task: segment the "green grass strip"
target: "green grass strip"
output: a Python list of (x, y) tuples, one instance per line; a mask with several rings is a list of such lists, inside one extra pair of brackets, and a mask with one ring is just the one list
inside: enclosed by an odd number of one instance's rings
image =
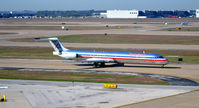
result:
[(50, 72), (42, 71), (44, 72), (32, 71), (25, 71), (7, 70), (0, 70), (0, 79), (10, 79), (29, 80), (34, 80), (53, 81), (66, 81), (73, 82), (71, 81), (80, 82), (84, 82), (103, 83), (108, 83), (127, 84), (138, 84), (157, 85), (167, 85), (169, 84), (165, 82), (154, 78), (139, 76), (121, 75), (117, 75), (113, 74), (109, 75), (110, 74), (101, 74), (87, 73), (61, 72)]

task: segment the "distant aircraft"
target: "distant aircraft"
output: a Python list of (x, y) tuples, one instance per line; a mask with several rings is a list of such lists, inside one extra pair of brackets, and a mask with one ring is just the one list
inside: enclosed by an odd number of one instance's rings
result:
[(188, 22), (181, 22), (180, 24), (183, 26), (186, 26), (190, 23)]
[(121, 52), (103, 51), (96, 51), (78, 50), (71, 50), (64, 47), (60, 42), (58, 38), (49, 38), (45, 39), (35, 38), (36, 40), (43, 41), (49, 41), (54, 49), (53, 55), (56, 55), (66, 59), (74, 60), (76, 60), (72, 62), (82, 62), (93, 63), (95, 67), (104, 67), (105, 65), (105, 63), (122, 63), (145, 64), (151, 64), (160, 65), (163, 67), (170, 62), (168, 60), (159, 54), (150, 53), (146, 53), (128, 52)]

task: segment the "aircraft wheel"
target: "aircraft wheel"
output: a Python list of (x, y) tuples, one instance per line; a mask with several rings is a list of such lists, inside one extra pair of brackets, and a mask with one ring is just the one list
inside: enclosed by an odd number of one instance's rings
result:
[(95, 62), (94, 61), (94, 66), (95, 68), (99, 67), (99, 63)]
[(105, 67), (105, 63), (100, 63), (100, 67)]
[(118, 65), (123, 67), (124, 65), (124, 63), (119, 63)]
[(101, 63), (95, 62), (94, 65), (95, 68), (101, 67), (105, 67), (105, 63)]
[(165, 68), (165, 65), (161, 65), (161, 68)]

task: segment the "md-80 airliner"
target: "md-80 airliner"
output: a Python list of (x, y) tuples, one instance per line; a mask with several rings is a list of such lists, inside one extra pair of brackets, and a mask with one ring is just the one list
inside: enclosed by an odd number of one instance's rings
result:
[(78, 50), (71, 50), (64, 47), (60, 42), (58, 38), (49, 38), (45, 39), (35, 38), (36, 40), (43, 41), (49, 41), (54, 49), (53, 55), (56, 55), (66, 59), (74, 60), (76, 60), (72, 62), (82, 62), (93, 63), (95, 67), (104, 67), (105, 65), (105, 63), (122, 63), (145, 64), (151, 64), (160, 65), (163, 67), (170, 62), (168, 60), (159, 54), (150, 53), (146, 53), (128, 52), (121, 52), (103, 51), (96, 51)]

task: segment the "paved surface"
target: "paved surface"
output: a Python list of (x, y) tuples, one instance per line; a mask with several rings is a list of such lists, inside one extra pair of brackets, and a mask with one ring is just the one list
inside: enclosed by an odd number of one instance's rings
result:
[(137, 104), (130, 105), (125, 107), (120, 107), (123, 108), (169, 108), (167, 107), (172, 108), (198, 108), (199, 106), (198, 102), (199, 96), (199, 91), (193, 91), (195, 92), (187, 93), (183, 94), (169, 97), (164, 98), (151, 101), (142, 102)]
[[(7, 101), (5, 102), (0, 102), (0, 108), (30, 108), (32, 107), (30, 103), (28, 102), (24, 96), (24, 94), (20, 91), (16, 91), (10, 90), (12, 91), (8, 90), (0, 90), (0, 94), (2, 97), (4, 93), (5, 94), (7, 99)], [(1, 82), (0, 85), (1, 87)]]
[(48, 71), (46, 72), (74, 72), (89, 73), (106, 74), (110, 74), (125, 75), (142, 76), (146, 77), (150, 77), (164, 81), (168, 83), (173, 86), (199, 86), (199, 83), (195, 81), (191, 81), (193, 80), (178, 77), (165, 75), (161, 75), (145, 73), (140, 73), (128, 72), (110, 71), (89, 70), (85, 70), (69, 69), (46, 69), (30, 68), (24, 68), (8, 67), (0, 67), (0, 70), (8, 70), (25, 71), (30, 71), (28, 72), (35, 71), (33, 72), (37, 71), (42, 72)]
[(169, 22), (174, 22), (178, 23), (186, 21), (191, 23), (192, 22), (199, 22), (199, 19), (195, 18), (156, 18), (138, 19), (117, 19), (95, 18), (71, 18), (51, 19), (42, 18), (40, 19), (18, 19), (12, 18), (6, 19), (2, 18), (1, 20), (0, 18), (0, 24), (61, 24), (63, 22), (67, 24), (69, 23), (76, 24), (91, 24), (95, 23), (97, 24), (101, 23), (108, 24), (106, 23), (114, 24), (121, 23), (130, 24), (135, 22), (142, 23), (160, 23), (164, 24), (166, 22), (171, 23)]
[(199, 81), (199, 71), (198, 73), (199, 68), (198, 64), (172, 64), (166, 65), (166, 68), (160, 68), (160, 66), (149, 65), (125, 64), (125, 66), (124, 67), (118, 66), (109, 66), (105, 68), (94, 68), (92, 67), (94, 66), (81, 63), (65, 63), (63, 62), (67, 60), (51, 60), (33, 59), (8, 59), (2, 58), (4, 59), (0, 59), (0, 67), (8, 67), (27, 68), (32, 68), (51, 69), (65, 69), (82, 70), (86, 70), (105, 71), (111, 71), (130, 72), (141, 73), (154, 74), (167, 75), (180, 77), (190, 79), (197, 81)]
[[(73, 87), (71, 83), (61, 82), (48, 82), (26, 81), (0, 80), (0, 86), (8, 86), (9, 88), (4, 91), (0, 90), (0, 92), (8, 93), (9, 99), (13, 99), (11, 103), (7, 102), (7, 103), (0, 104), (0, 107), (6, 107), (13, 106), (17, 107), (17, 100), (22, 99), (24, 103), (28, 103), (23, 107), (29, 107), (29, 105), (36, 108), (40, 107), (42, 108), (51, 106), (56, 107), (109, 107), (118, 106), (163, 97), (186, 92), (193, 90), (198, 89), (197, 87), (187, 87), (155, 86), (129, 85), (119, 85), (120, 89), (114, 90), (104, 89), (102, 84), (93, 84), (79, 83)], [(187, 36), (199, 36), (199, 32), (175, 32), (157, 31), (153, 31), (162, 28), (179, 27), (179, 24), (175, 25), (171, 25), (165, 26), (161, 24), (131, 24), (134, 20), (121, 21), (116, 19), (117, 20), (93, 21), (87, 21), (87, 19), (81, 19), (77, 21), (66, 19), (68, 20), (49, 20), (45, 21), (45, 25), (50, 25), (61, 24), (60, 21), (68, 24), (75, 25), (104, 25), (108, 24), (119, 25), (127, 25), (133, 27), (126, 29), (94, 30), (82, 30), (78, 31), (76, 30), (67, 31), (55, 30), (57, 31), (49, 30), (0, 30), (0, 33), (6, 33), (4, 32), (14, 33), (18, 33), (16, 34), (0, 35), (0, 46), (27, 46), (31, 47), (36, 46), (44, 46), (46, 47), (51, 46), (47, 43), (28, 43), (10, 42), (6, 39), (25, 38), (41, 37), (48, 36), (60, 35), (83, 34), (102, 34), (106, 33), (111, 34), (127, 34), (154, 35)], [(95, 69), (88, 65), (65, 63), (59, 60), (17, 59), (0, 59), (0, 67), (13, 67), (34, 68), (67, 69), (92, 70), (103, 71), (121, 71), (126, 72), (147, 73), (167, 75), (176, 76), (191, 79), (199, 82), (199, 68), (198, 64), (193, 64), (189, 65), (185, 64), (171, 64), (163, 69), (156, 66), (141, 65), (130, 65), (128, 64), (124, 67), (116, 67), (110, 66), (106, 68), (101, 68)], [(68, 43), (64, 46), (75, 47), (88, 47), (93, 46), (99, 48), (125, 48), (148, 49), (165, 49), (174, 50), (178, 49), (183, 50), (199, 50), (199, 45), (166, 45), (138, 44), (140, 45), (132, 44), (105, 44), (107, 45), (99, 44), (82, 44), (76, 43), (70, 44)], [(139, 104), (135, 104), (141, 106), (134, 106), (136, 107), (152, 107), (150, 108), (159, 107), (163, 107), (163, 105), (175, 108), (182, 108), (182, 105), (189, 108), (192, 107), (198, 107), (198, 92), (193, 92), (193, 94), (181, 95), (173, 97), (165, 98), (167, 100), (159, 100), (151, 101), (143, 106)], [(18, 20), (16, 21), (12, 19), (4, 20), (0, 20), (0, 25), (4, 25), (11, 24), (18, 25), (31, 24), (36, 25), (41, 24), (42, 26), (44, 20), (35, 21), (31, 22), (32, 21)], [(164, 22), (167, 20), (157, 19), (145, 19), (150, 21), (146, 22), (147, 23), (155, 23), (159, 20), (158, 22)], [(187, 21), (187, 19), (169, 19), (168, 22), (180, 22)], [(190, 26), (198, 27), (198, 23), (194, 23)], [(134, 26), (141, 26), (141, 28), (134, 28)], [(142, 23), (144, 23), (145, 20), (140, 19)], [(197, 19), (192, 22), (198, 22)], [(23, 106), (18, 104), (20, 108)], [(25, 97), (24, 99), (23, 94)]]
[[(162, 28), (167, 28), (179, 26), (180, 25), (172, 25), (166, 26), (159, 24), (135, 24), (137, 25), (131, 24), (126, 24), (129, 26), (133, 28), (121, 29), (117, 29), (97, 30), (71, 30), (67, 31), (59, 30), (0, 30), (0, 33), (16, 33), (18, 34), (14, 34), (0, 35), (0, 46), (16, 46), (43, 47), (49, 47), (50, 45), (46, 43), (32, 43), (26, 42), (20, 43), (22, 42), (14, 42), (4, 41), (8, 39), (25, 38), (30, 38), (41, 37), (50, 36), (65, 35), (84, 34), (102, 34), (106, 33), (111, 34), (127, 34), (146, 35), (158, 35), (165, 36), (163, 35), (178, 36), (199, 36), (199, 32), (176, 32), (158, 31), (154, 31)], [(89, 44), (71, 43), (66, 43), (65, 46), (70, 47), (77, 47), (90, 48), (91, 46), (94, 48), (120, 48), (143, 49), (160, 49), (167, 50), (165, 49), (180, 50), (199, 50), (199, 45), (179, 45), (155, 44), (156, 45), (152, 44)], [(135, 28), (133, 27), (138, 26), (143, 27), (141, 28)], [(194, 25), (197, 26), (198, 26), (198, 24)]]
[[(66, 47), (79, 48), (99, 48), (116, 49), (146, 49), (163, 50), (199, 50), (199, 45), (179, 45), (163, 44), (158, 45), (156, 44), (105, 44), (95, 43), (97, 44), (91, 43), (64, 43), (62, 44)], [(11, 46), (28, 47), (52, 47), (49, 43), (33, 42), (10, 42), (0, 41), (0, 46)]]
[[(169, 96), (190, 91), (194, 90), (199, 88), (197, 85), (197, 87), (185, 86), (187, 87), (177, 86), (165, 86), (143, 85), (118, 85), (118, 89), (107, 89), (103, 88), (103, 84), (87, 83), (76, 83), (75, 81), (74, 85), (70, 82), (62, 82), (40, 81), (35, 81), (13, 80), (5, 80), (1, 79), (0, 82), (1, 86), (8, 86), (8, 90), (7, 88), (6, 91), (21, 91), (29, 103), (30, 103), (33, 108), (46, 108), (53, 107), (51, 108), (60, 107), (69, 107), (96, 108), (107, 108), (119, 106), (143, 101), (162, 97)], [(13, 101), (9, 103), (5, 103), (4, 106), (7, 105), (11, 105), (9, 106), (15, 105), (17, 106), (14, 107), (18, 107), (14, 101), (18, 100), (18, 97), (14, 98), (13, 97), (18, 94), (17, 93), (11, 94), (7, 92), (9, 96), (8, 99), (9, 100), (13, 99)], [(19, 108), (25, 108), (27, 107), (23, 106)], [(26, 102), (26, 100), (23, 100), (23, 102)], [(2, 107), (2, 104), (0, 104), (0, 107)]]

